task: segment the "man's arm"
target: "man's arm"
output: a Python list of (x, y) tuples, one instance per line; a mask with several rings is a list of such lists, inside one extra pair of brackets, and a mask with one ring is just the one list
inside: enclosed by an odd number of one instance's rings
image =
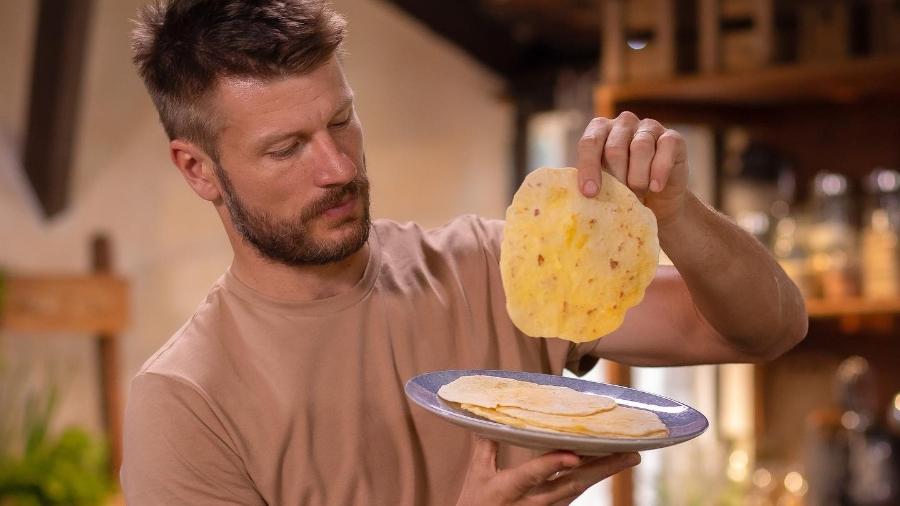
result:
[(688, 167), (685, 143), (679, 134), (652, 120), (640, 120), (632, 114), (624, 113), (614, 120), (596, 119), (588, 127), (580, 145), (578, 166), (583, 193), (588, 196), (596, 195), (601, 167), (631, 188), (657, 216), (660, 245), (672, 260), (676, 268), (661, 268), (641, 304), (630, 310), (622, 327), (596, 343), (592, 354), (636, 365), (667, 365), (768, 360), (782, 354), (803, 339), (807, 330), (807, 317), (802, 296), (796, 287), (761, 244), (726, 218), (705, 205), (687, 189)]
[(198, 390), (186, 382), (166, 376), (146, 372), (140, 374), (133, 380), (125, 417), (124, 457), (121, 478), (124, 495), (128, 506), (182, 505), (264, 505), (263, 501), (255, 490), (241, 460), (229, 443), (224, 428), (218, 418)]

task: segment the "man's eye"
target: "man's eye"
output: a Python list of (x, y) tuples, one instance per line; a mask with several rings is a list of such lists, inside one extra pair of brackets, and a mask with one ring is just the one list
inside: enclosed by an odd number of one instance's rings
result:
[(285, 159), (293, 155), (297, 148), (299, 144), (295, 143), (290, 146), (286, 148), (280, 150), (274, 151), (267, 153), (270, 157), (279, 160)]

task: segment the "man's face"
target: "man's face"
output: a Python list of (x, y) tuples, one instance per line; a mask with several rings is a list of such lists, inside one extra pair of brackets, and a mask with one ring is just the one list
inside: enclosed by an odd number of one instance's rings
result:
[(223, 192), (223, 199), (235, 229), (264, 256), (287, 265), (323, 264), (340, 260), (359, 250), (367, 241), (369, 226), (369, 185), (365, 171), (361, 127), (353, 106), (353, 96), (337, 60), (333, 58), (308, 74), (287, 77), (265, 82), (251, 79), (227, 79), (220, 82), (214, 98), (214, 106), (221, 125), (218, 138), (219, 163), (217, 169)]

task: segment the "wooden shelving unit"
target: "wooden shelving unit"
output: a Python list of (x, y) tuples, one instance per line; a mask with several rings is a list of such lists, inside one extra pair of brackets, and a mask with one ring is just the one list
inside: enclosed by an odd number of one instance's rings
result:
[[(612, 118), (627, 109), (642, 117), (651, 117), (666, 123), (702, 123), (717, 127), (739, 124), (745, 125), (761, 139), (778, 147), (798, 162), (798, 189), (818, 170), (858, 171), (850, 175), (855, 177), (877, 164), (900, 158), (897, 140), (900, 136), (900, 57), (893, 55), (823, 64), (801, 64), (769, 67), (745, 73), (710, 73), (675, 77), (647, 82), (630, 82), (599, 85), (595, 90), (595, 112), (600, 116)], [(880, 333), (891, 332), (900, 313), (900, 299), (878, 300), (851, 298), (844, 300), (807, 300), (807, 309), (812, 323), (832, 327), (826, 339), (851, 334), (865, 333), (867, 328), (878, 328)], [(613, 505), (620, 506), (633, 505), (631, 473), (621, 473), (613, 478)], [(762, 430), (765, 416), (761, 394), (769, 366), (757, 366), (755, 370), (757, 389), (756, 430)], [(607, 367), (607, 381), (629, 386), (631, 378), (630, 367), (610, 362)], [(876, 320), (868, 327), (865, 320)]]

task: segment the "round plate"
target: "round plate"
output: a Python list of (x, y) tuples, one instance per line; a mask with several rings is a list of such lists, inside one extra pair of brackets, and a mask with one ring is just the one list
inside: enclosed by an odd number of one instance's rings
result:
[[(544, 450), (567, 450), (583, 455), (604, 455), (612, 453), (631, 452), (662, 448), (687, 441), (701, 435), (708, 427), (708, 421), (703, 414), (687, 405), (664, 397), (626, 387), (547, 374), (493, 370), (448, 370), (423, 374), (410, 379), (405, 386), (406, 395), (418, 405), (450, 422), (461, 426), (487, 438), (520, 446)], [(559, 434), (535, 430), (517, 428), (491, 421), (453, 406), (439, 397), (436, 393), (440, 387), (462, 376), (485, 375), (508, 378), (540, 384), (567, 387), (577, 391), (613, 397), (620, 405), (652, 411), (657, 414), (670, 431), (668, 437), (639, 439), (631, 438), (602, 438), (572, 434)]]

